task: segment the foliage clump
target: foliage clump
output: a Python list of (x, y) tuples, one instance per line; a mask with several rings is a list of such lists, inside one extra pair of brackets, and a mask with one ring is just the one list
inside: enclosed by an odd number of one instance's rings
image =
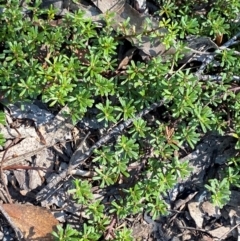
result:
[[(93, 160), (97, 175), (92, 179), (103, 188), (119, 185), (119, 192), (107, 208), (99, 201), (94, 201), (91, 193), (92, 183), (85, 181), (75, 181), (74, 197), (81, 203), (87, 206), (87, 213), (93, 218), (85, 225), (80, 233), (67, 226), (65, 233), (61, 228), (56, 236), (61, 240), (98, 240), (105, 231), (110, 222), (109, 215), (116, 215), (120, 219), (146, 210), (155, 218), (168, 212), (168, 207), (163, 198), (169, 190), (177, 184), (177, 179), (186, 177), (190, 172), (187, 162), (180, 162), (178, 156), (185, 150), (191, 151), (206, 131), (214, 131), (223, 135), (231, 130), (236, 140), (236, 148), (240, 147), (239, 137), (240, 133), (239, 123), (240, 115), (239, 97), (237, 84), (232, 81), (233, 76), (239, 76), (239, 70), (235, 66), (239, 65), (238, 47), (216, 51), (215, 59), (219, 62), (219, 66), (209, 65), (204, 75), (219, 75), (220, 81), (206, 81), (197, 77), (194, 70), (189, 66), (180, 66), (179, 61), (183, 56), (186, 37), (192, 35), (210, 37), (214, 40), (220, 36), (227, 40), (236, 34), (239, 27), (238, 16), (240, 5), (239, 1), (216, 0), (207, 12), (200, 14), (194, 11), (195, 1), (189, 1), (179, 9), (174, 1), (163, 1), (159, 15), (160, 21), (159, 26), (168, 29), (161, 41), (168, 47), (174, 45), (177, 53), (167, 60), (161, 56), (155, 57), (146, 63), (132, 60), (125, 71), (118, 75), (117, 50), (124, 36), (123, 28), (113, 34), (111, 23), (113, 16), (106, 15), (104, 28), (99, 29), (97, 25), (85, 17), (82, 11), (66, 14), (62, 19), (61, 24), (54, 24), (56, 9), (40, 9), (40, 1), (29, 4), (28, 9), (31, 13), (31, 17), (26, 17), (19, 6), (19, 1), (13, 0), (1, 5), (5, 9), (0, 14), (0, 41), (1, 45), (0, 58), (0, 89), (9, 102), (26, 101), (38, 98), (52, 106), (68, 105), (74, 123), (87, 114), (89, 109), (94, 108), (98, 110), (97, 116), (91, 116), (104, 124), (106, 129), (135, 117), (140, 111), (156, 102), (164, 101), (164, 107), (154, 114), (161, 116), (153, 123), (145, 118), (136, 118), (131, 126), (111, 145), (105, 146), (95, 151)], [(234, 158), (226, 164), (226, 172), (223, 180), (211, 180), (206, 188), (213, 193), (213, 201), (220, 207), (228, 201), (230, 185), (239, 185), (239, 168), (238, 160)], [(116, 240), (131, 240), (131, 232), (124, 228), (115, 233)], [(141, 171), (132, 172), (129, 167), (137, 162)], [(144, 163), (147, 149), (152, 152)]]

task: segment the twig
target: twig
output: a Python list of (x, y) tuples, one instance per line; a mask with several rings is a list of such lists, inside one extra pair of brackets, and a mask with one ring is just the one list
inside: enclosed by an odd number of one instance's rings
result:
[(239, 41), (236, 41), (239, 36), (240, 38), (240, 32), (238, 33), (228, 41), (221, 46), (226, 47), (230, 47), (230, 46), (235, 44)]
[[(218, 48), (220, 49), (218, 50), (224, 51), (224, 50), (232, 51), (233, 54), (238, 55), (236, 56), (240, 56), (240, 52), (235, 50), (233, 52), (232, 49), (227, 48), (227, 47), (222, 46)], [(216, 54), (215, 52), (214, 54)]]
[[(204, 60), (203, 62), (196, 74), (199, 75), (201, 75), (203, 73), (209, 63), (210, 64), (214, 59), (214, 55), (210, 55), (206, 56), (205, 62)], [(236, 41), (239, 36), (240, 38), (240, 32), (237, 34), (224, 44), (219, 48), (222, 49), (230, 47), (230, 46), (235, 44), (239, 41)]]
[(116, 224), (117, 220), (117, 216), (118, 215), (114, 214), (110, 223), (106, 229), (105, 228), (105, 232), (107, 230), (106, 234), (104, 234), (104, 236), (105, 240), (114, 239), (115, 239), (115, 236), (113, 232), (115, 224)]
[(209, 232), (209, 230), (200, 229), (200, 228), (187, 227), (181, 226), (183, 227), (179, 227), (177, 228), (182, 229), (193, 230), (205, 233), (212, 237), (213, 237)]
[[(212, 81), (222, 81), (223, 77), (219, 75), (198, 75), (197, 77), (202, 80), (207, 81), (211, 80)], [(236, 75), (232, 76), (231, 75), (231, 79), (234, 81), (240, 81), (240, 76), (234, 76)]]
[(19, 155), (15, 157), (9, 157), (3, 160), (2, 166), (4, 170), (6, 167), (19, 164), (22, 164), (22, 160), (27, 159), (27, 158), (35, 155), (40, 152), (46, 148), (50, 148), (56, 146), (54, 145), (59, 144), (67, 142), (71, 142), (73, 140), (66, 140), (62, 141), (47, 145), (44, 145), (41, 147), (32, 151), (27, 152)]
[(224, 236), (225, 237), (237, 227), (240, 225), (240, 223), (237, 224), (228, 231), (222, 235), (219, 239), (219, 241), (223, 240)]
[(99, 148), (105, 144), (112, 138), (117, 136), (121, 134), (123, 130), (127, 128), (133, 121), (147, 114), (154, 109), (163, 105), (164, 101), (159, 101), (161, 102), (155, 103), (153, 104), (143, 110), (134, 118), (127, 120), (121, 124), (120, 124), (112, 129), (109, 134), (108, 134), (102, 138), (95, 144), (85, 152), (83, 154), (79, 148), (77, 149), (71, 158), (69, 167), (58, 175), (57, 177), (37, 194), (36, 199), (39, 201), (45, 200), (49, 198), (52, 194), (58, 183), (64, 179), (68, 177), (72, 170), (76, 168), (85, 160), (91, 156), (94, 150)]
[(9, 203), (12, 203), (12, 200), (10, 195), (6, 184), (4, 180), (3, 179), (3, 165), (5, 161), (4, 159), (6, 155), (8, 150), (15, 144), (18, 143), (21, 138), (21, 136), (17, 129), (15, 128), (14, 128), (17, 133), (18, 133), (18, 137), (17, 137), (8, 145), (3, 154), (0, 165), (0, 172), (1, 180), (4, 186), (5, 192), (6, 190), (7, 198)]
[(209, 232), (203, 229), (191, 227), (187, 227), (181, 226), (183, 227), (179, 227), (177, 228), (183, 229), (194, 230), (206, 233), (207, 233)]
[(213, 55), (210, 55), (206, 56), (206, 57), (199, 69), (196, 74), (197, 75), (201, 75), (203, 73), (207, 66), (209, 64), (214, 60), (214, 56)]
[(53, 170), (48, 170), (48, 168), (35, 166), (36, 167), (32, 166), (18, 165), (12, 165), (4, 167), (3, 166), (2, 170), (15, 170), (19, 169), (24, 170), (34, 170), (38, 171), (40, 170), (44, 171), (48, 173), (53, 173), (57, 172)]

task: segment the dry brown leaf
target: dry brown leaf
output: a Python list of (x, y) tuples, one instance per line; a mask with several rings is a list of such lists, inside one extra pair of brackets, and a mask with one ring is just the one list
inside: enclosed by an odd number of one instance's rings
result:
[(12, 204), (3, 204), (2, 206), (5, 211), (9, 216), (14, 225), (23, 233), (25, 239), (30, 241), (31, 240), (40, 240), (49, 241), (54, 239), (51, 233), (55, 228), (58, 222), (55, 218), (50, 211), (44, 208), (30, 205)]
[(218, 46), (220, 46), (222, 42), (223, 38), (223, 34), (217, 34), (215, 38), (215, 41)]
[(211, 237), (204, 234), (202, 234), (202, 237), (200, 241), (213, 241), (213, 239)]
[(137, 48), (134, 47), (130, 49), (126, 52), (124, 57), (120, 63), (117, 69), (119, 70), (120, 69), (124, 69), (122, 68), (126, 69), (126, 67), (131, 59), (132, 59), (133, 55)]
[(199, 206), (199, 202), (190, 202), (189, 204), (188, 202), (188, 207), (191, 218), (192, 217), (195, 222), (197, 228), (202, 228), (203, 220), (204, 220), (203, 218), (203, 214), (200, 209)]
[(231, 237), (232, 236), (230, 232), (230, 227), (226, 227), (222, 226), (223, 227), (220, 227), (210, 231), (208, 231), (209, 234), (218, 239), (224, 240), (228, 237)]
[[(154, 29), (163, 35), (168, 31), (163, 28), (159, 29), (159, 24), (156, 19), (151, 19), (151, 24), (149, 24), (148, 20), (150, 16), (144, 13), (140, 14), (138, 11), (133, 8), (124, 0), (118, 0), (104, 1), (92, 0), (96, 7), (100, 9), (104, 13), (111, 12), (115, 12), (114, 19), (111, 24), (114, 30), (118, 30), (116, 29), (121, 27), (125, 35), (127, 35), (126, 39), (133, 43), (133, 45), (142, 51), (149, 56), (156, 56), (164, 54), (165, 55), (172, 55), (176, 52), (174, 47), (167, 50), (164, 44), (160, 43), (159, 37), (153, 38), (151, 36), (151, 42), (149, 36), (142, 36), (141, 41), (136, 38), (137, 35), (142, 33), (143, 31), (147, 31), (152, 32)], [(122, 23), (128, 19), (129, 27), (127, 30), (123, 27)]]
[(208, 201), (207, 201), (203, 203), (202, 202), (201, 208), (204, 213), (211, 217), (215, 217), (219, 218), (221, 215), (220, 209)]

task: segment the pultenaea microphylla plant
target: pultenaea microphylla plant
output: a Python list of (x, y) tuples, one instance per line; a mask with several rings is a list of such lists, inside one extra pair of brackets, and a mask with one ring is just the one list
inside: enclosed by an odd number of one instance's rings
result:
[[(4, 125), (5, 123), (5, 114), (2, 112), (0, 112), (0, 124)], [(3, 135), (3, 134), (0, 133), (0, 146), (1, 146), (5, 143), (5, 139)]]
[[(159, 39), (168, 47), (175, 46), (176, 54), (166, 60), (161, 56), (155, 57), (146, 63), (132, 60), (121, 75), (114, 74), (117, 69), (117, 49), (123, 38), (132, 27), (127, 21), (120, 26), (117, 32), (113, 32), (111, 24), (115, 15), (109, 12), (105, 17), (105, 25), (102, 29), (85, 16), (83, 11), (65, 14), (60, 25), (53, 25), (56, 9), (41, 9), (39, 0), (32, 3), (27, 7), (31, 14), (31, 19), (24, 16), (17, 0), (3, 2), (1, 6), (5, 10), (0, 13), (0, 41), (1, 45), (0, 60), (0, 88), (7, 98), (7, 102), (26, 101), (38, 98), (52, 106), (61, 106), (68, 105), (74, 123), (85, 116), (92, 107), (98, 112), (90, 117), (95, 118), (108, 129), (129, 118), (133, 118), (143, 109), (153, 103), (164, 99), (164, 107), (161, 111), (161, 117), (153, 122), (143, 118), (135, 119), (130, 127), (112, 143), (95, 150), (93, 162), (97, 174), (92, 181), (75, 181), (75, 187), (70, 192), (76, 200), (87, 208), (86, 213), (91, 217), (83, 226), (81, 231), (74, 230), (69, 226), (64, 230), (59, 227), (59, 232), (54, 234), (60, 240), (98, 240), (103, 234), (109, 224), (111, 215), (117, 215), (118, 219), (123, 219), (127, 216), (145, 211), (149, 212), (154, 218), (168, 213), (168, 206), (160, 196), (164, 196), (169, 189), (173, 188), (179, 178), (187, 176), (191, 171), (186, 162), (182, 163), (178, 159), (178, 154), (185, 149), (192, 150), (205, 132), (214, 131), (224, 135), (228, 130), (228, 119), (231, 118), (231, 130), (236, 139), (236, 149), (240, 147), (240, 131), (239, 124), (240, 116), (239, 94), (232, 90), (232, 76), (239, 76), (239, 58), (232, 49), (218, 50), (215, 57), (220, 63), (219, 68), (209, 65), (204, 74), (219, 73), (222, 81), (206, 81), (198, 79), (191, 68), (178, 68), (178, 62), (186, 52), (184, 40), (190, 35), (207, 36), (213, 39), (219, 36), (229, 39), (237, 33), (239, 22), (235, 21), (239, 12), (240, 2), (236, 0), (216, 0), (207, 12), (200, 14), (194, 10), (197, 1), (188, 1), (179, 7), (177, 1), (162, 1), (159, 13), (159, 26), (169, 30), (164, 36), (159, 35)], [(213, 195), (213, 202), (221, 207), (229, 199), (230, 185), (239, 185), (238, 159), (233, 158), (228, 163), (222, 180), (211, 180), (206, 187)], [(109, 188), (114, 185), (118, 185), (122, 195), (116, 193), (115, 198), (108, 207), (92, 199), (92, 183), (98, 184), (102, 188)], [(147, 149), (151, 149), (151, 154), (144, 167), (131, 184), (121, 187), (120, 182), (132, 177), (129, 167), (132, 163), (140, 162), (145, 157)], [(131, 232), (124, 226), (115, 233), (116, 240), (132, 240)], [(158, 31), (151, 31), (135, 37), (141, 40), (142, 35), (158, 36)], [(237, 44), (233, 50), (239, 50)]]

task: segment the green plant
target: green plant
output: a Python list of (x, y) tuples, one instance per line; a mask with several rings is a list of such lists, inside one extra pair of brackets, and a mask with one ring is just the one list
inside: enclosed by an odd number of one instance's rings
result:
[(91, 191), (91, 185), (86, 181), (81, 181), (77, 179), (75, 181), (74, 179), (74, 184), (75, 188), (70, 190), (69, 189), (69, 193), (73, 193), (73, 198), (77, 199), (78, 202), (83, 204), (87, 204), (89, 200), (91, 200), (93, 197), (93, 195)]
[(240, 187), (239, 158), (240, 157), (233, 157), (235, 158), (230, 158), (227, 163), (227, 167), (224, 170), (221, 176), (222, 176), (222, 180), (213, 179), (209, 180), (209, 184), (205, 185), (206, 189), (210, 191), (211, 193), (211, 197), (214, 204), (215, 205), (221, 208), (230, 200), (230, 195), (231, 193), (230, 188), (231, 186)]
[[(2, 112), (0, 112), (0, 124), (4, 125), (5, 123), (5, 114)], [(3, 134), (0, 133), (0, 143), (1, 147), (5, 142), (5, 139), (3, 135)]]
[(53, 234), (52, 232), (53, 236), (57, 239), (55, 240), (62, 241), (67, 241), (65, 240), (72, 241), (79, 241), (79, 232), (76, 230), (72, 229), (70, 225), (67, 225), (65, 229), (64, 229), (60, 226), (58, 224), (57, 228), (57, 232), (54, 231)]
[(221, 181), (216, 180), (218, 179), (213, 179), (209, 180), (209, 184), (211, 185), (205, 185), (205, 186), (212, 194), (212, 200), (215, 206), (222, 208), (230, 199), (230, 195), (231, 193), (229, 189), (229, 182), (226, 177)]
[(121, 230), (116, 232), (116, 239), (114, 240), (123, 241), (131, 241), (133, 240), (131, 235), (131, 231), (125, 227)]
[[(113, 136), (112, 142), (94, 151), (92, 164), (96, 173), (92, 181), (74, 181), (75, 188), (69, 191), (78, 202), (86, 207), (86, 212), (90, 218), (79, 233), (67, 226), (65, 231), (60, 228), (54, 235), (61, 240), (73, 240), (77, 236), (79, 240), (98, 240), (106, 231), (111, 218), (115, 215), (120, 219), (147, 210), (155, 218), (162, 214), (168, 214), (168, 206), (160, 196), (164, 196), (169, 189), (173, 188), (179, 178), (185, 178), (191, 172), (187, 162), (181, 163), (177, 158), (182, 152), (191, 151), (205, 132), (214, 131), (224, 135), (228, 130), (229, 117), (231, 120), (231, 129), (236, 139), (236, 149), (240, 146), (239, 136), (240, 131), (239, 124), (240, 107), (238, 90), (232, 82), (232, 78), (239, 75), (239, 69), (234, 67), (240, 64), (237, 44), (231, 49), (219, 49), (213, 54), (220, 66), (208, 65), (204, 72), (211, 79), (198, 78), (194, 69), (187, 66), (179, 66), (179, 61), (187, 51), (184, 41), (190, 35), (215, 37), (222, 35), (228, 39), (237, 33), (239, 23), (235, 20), (239, 12), (240, 2), (236, 1), (217, 0), (209, 11), (202, 15), (193, 10), (196, 1), (189, 1), (178, 10), (178, 1), (164, 1), (158, 15), (162, 16), (158, 26), (166, 28), (168, 32), (163, 34), (153, 30), (150, 32), (145, 30), (136, 37), (140, 40), (146, 34), (149, 38), (158, 36), (167, 48), (174, 46), (177, 52), (170, 57), (160, 56), (154, 57), (147, 62), (131, 60), (126, 69), (119, 76), (116, 58), (117, 50), (122, 40), (132, 29), (128, 21), (124, 22), (114, 34), (112, 30), (113, 13), (106, 14), (104, 28), (100, 28), (84, 15), (82, 11), (66, 14), (59, 25), (55, 26), (54, 21), (55, 9), (39, 9), (41, 2), (37, 0), (27, 8), (32, 11), (31, 21), (23, 17), (17, 0), (12, 0), (0, 6), (5, 9), (0, 15), (0, 42), (3, 47), (0, 53), (0, 89), (8, 102), (25, 101), (38, 98), (52, 106), (68, 105), (74, 123), (85, 116), (92, 107), (98, 112), (90, 117), (95, 118), (109, 130), (129, 119), (134, 118), (132, 125), (125, 129), (122, 136)], [(230, 185), (238, 185), (239, 176), (236, 166), (233, 165), (226, 171), (222, 180), (213, 180), (205, 187), (213, 193), (213, 201), (221, 207), (228, 201)], [(118, 187), (114, 199), (108, 205), (93, 200), (92, 189), (93, 183), (101, 188)], [(157, 112), (158, 119), (152, 122), (144, 117), (136, 118), (137, 114), (145, 108), (158, 101), (164, 101), (164, 107)], [(115, 232), (116, 240), (131, 240), (131, 233), (124, 228)], [(210, 81), (216, 74), (221, 81)], [(149, 158), (145, 154), (150, 150)]]

